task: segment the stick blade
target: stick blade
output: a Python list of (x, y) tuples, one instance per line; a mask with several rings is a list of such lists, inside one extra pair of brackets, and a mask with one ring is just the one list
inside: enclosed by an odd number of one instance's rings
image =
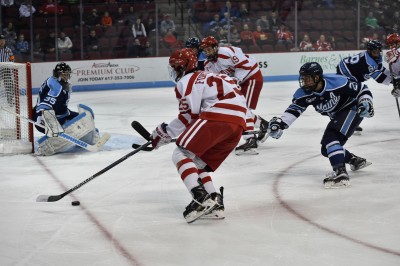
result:
[(139, 133), (142, 137), (148, 141), (150, 140), (150, 135), (151, 135), (149, 131), (142, 126), (138, 121), (133, 121), (131, 124), (132, 128), (138, 132), (136, 133)]
[(63, 197), (62, 195), (55, 196), (43, 195), (39, 195), (36, 200), (38, 202), (53, 202), (57, 201)]

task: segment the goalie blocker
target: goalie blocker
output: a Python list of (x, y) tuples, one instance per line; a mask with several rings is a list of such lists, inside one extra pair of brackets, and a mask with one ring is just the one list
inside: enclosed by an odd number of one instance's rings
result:
[[(79, 115), (64, 124), (63, 125), (62, 129), (56, 128), (50, 132), (46, 132), (46, 136), (41, 137), (38, 141), (38, 154), (48, 156), (57, 153), (64, 152), (69, 150), (75, 146), (74, 144), (62, 138), (56, 137), (50, 137), (57, 135), (57, 129), (60, 134), (63, 130), (67, 134), (77, 139), (81, 140), (90, 144), (96, 143), (100, 136), (98, 131), (95, 127), (94, 118), (94, 114), (91, 108), (83, 104), (79, 104), (78, 109)], [(46, 125), (48, 125), (48, 118), (46, 114), (45, 117)]]

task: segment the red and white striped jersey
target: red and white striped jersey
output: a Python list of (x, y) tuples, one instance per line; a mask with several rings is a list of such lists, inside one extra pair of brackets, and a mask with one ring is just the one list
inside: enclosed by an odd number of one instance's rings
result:
[(179, 103), (179, 116), (173, 120), (168, 124), (167, 129), (168, 134), (173, 138), (178, 137), (192, 121), (198, 118), (206, 120), (229, 122), (239, 125), (246, 130), (246, 114), (248, 111), (246, 104), (246, 100), (237, 87), (236, 82), (227, 75), (211, 73), (204, 71), (196, 71), (198, 72), (188, 74), (181, 78), (176, 85), (175, 89), (176, 97)]
[(239, 82), (239, 84), (243, 83), (249, 78), (260, 70), (257, 61), (251, 56), (244, 54), (241, 48), (232, 46), (225, 47), (218, 47), (218, 57), (216, 61), (212, 61), (206, 60), (204, 64), (204, 70), (209, 72), (225, 74), (231, 77), (235, 77)]

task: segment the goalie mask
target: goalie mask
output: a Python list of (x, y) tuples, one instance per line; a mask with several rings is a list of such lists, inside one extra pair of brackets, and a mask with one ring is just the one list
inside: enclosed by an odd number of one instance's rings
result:
[(382, 49), (382, 45), (379, 41), (375, 40), (372, 40), (367, 43), (367, 53), (376, 61), (377, 61), (381, 59)]
[(71, 67), (67, 64), (65, 62), (61, 62), (57, 64), (53, 71), (53, 76), (59, 80), (60, 81), (68, 82), (68, 81), (71, 77)]
[(320, 64), (316, 62), (309, 62), (307, 63), (306, 63), (302, 66), (301, 67), (299, 71), (300, 76), (299, 77), (299, 85), (307, 91), (316, 91), (318, 85), (323, 79), (323, 70)]
[(212, 61), (216, 61), (218, 57), (218, 42), (214, 37), (210, 36), (206, 37), (201, 41), (201, 43), (200, 48), (203, 50), (206, 55), (208, 60)]
[(192, 50), (193, 49), (187, 48), (183, 48), (172, 53), (172, 54), (169, 59), (169, 74), (171, 78), (174, 82), (178, 82), (182, 77), (189, 73), (193, 72), (197, 70), (197, 57)]

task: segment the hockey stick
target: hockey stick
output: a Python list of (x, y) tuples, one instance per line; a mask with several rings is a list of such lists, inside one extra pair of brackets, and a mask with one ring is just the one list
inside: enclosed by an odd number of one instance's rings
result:
[[(151, 134), (137, 121), (133, 121), (131, 124), (132, 128), (139, 133), (142, 137), (148, 141), (150, 141), (150, 136)], [(267, 133), (267, 131), (259, 130), (257, 131), (246, 131), (241, 134), (244, 135), (253, 135), (263, 133)], [(132, 144), (132, 148), (136, 149), (137, 148), (141, 145), (133, 143), (135, 144)], [(147, 148), (142, 151), (151, 151), (154, 149), (151, 147), (147, 147)], [(170, 142), (175, 142), (176, 140), (174, 139)]]
[(109, 165), (85, 180), (74, 187), (63, 193), (59, 195), (39, 195), (36, 200), (38, 202), (53, 202), (57, 201), (61, 199), (72, 192), (78, 189), (95, 178), (101, 175), (114, 167), (127, 159), (145, 148), (151, 144), (151, 141), (148, 141), (148, 142), (142, 145), (138, 148), (122, 157), (118, 160)]
[[(392, 68), (392, 64), (394, 63), (389, 63), (389, 69), (391, 77), (392, 83), (394, 86), (394, 74)], [(397, 97), (395, 97), (397, 108), (399, 116), (400, 119), (400, 108), (399, 101)]]
[[(97, 151), (107, 142), (110, 137), (109, 133), (104, 133), (102, 137), (94, 144), (92, 145), (80, 140), (73, 137), (65, 133), (60, 133), (58, 136), (72, 143), (89, 151), (93, 152)], [(46, 129), (46, 127), (28, 118), (9, 110), (3, 107), (1, 107), (1, 109), (17, 117), (27, 120), (28, 122), (40, 127)]]

